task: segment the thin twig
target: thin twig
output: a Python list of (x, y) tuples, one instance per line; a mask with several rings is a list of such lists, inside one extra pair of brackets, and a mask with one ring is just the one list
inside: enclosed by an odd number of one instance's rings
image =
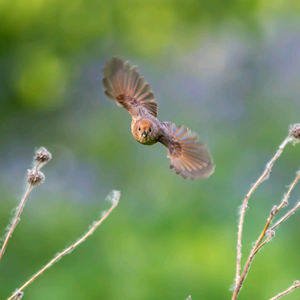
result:
[(6, 236), (0, 252), (0, 261), (1, 259), (7, 246), (9, 240), (12, 235), (13, 232), (17, 225), (20, 220), (20, 216), (22, 212), (26, 202), (27, 198), (33, 187), (38, 185), (42, 183), (44, 181), (45, 177), (43, 173), (38, 170), (49, 161), (52, 157), (51, 153), (45, 148), (43, 146), (42, 148), (38, 149), (35, 155), (34, 160), (34, 165), (32, 170), (28, 170), (27, 179), (28, 182), (27, 189), (23, 198), (22, 198), (17, 211), (8, 232)]
[(7, 234), (1, 249), (0, 254), (0, 260), (1, 260), (9, 240), (13, 232), (17, 225), (20, 220), (20, 216), (22, 212), (26, 202), (26, 200), (29, 194), (32, 189), (32, 185), (30, 184), (29, 184), (24, 196), (20, 203), (19, 207), (18, 205), (18, 210), (10, 228)]
[(264, 242), (259, 245), (255, 252), (255, 254), (267, 243), (272, 239), (275, 234), (276, 233), (271, 231), (269, 236)]
[(271, 171), (272, 167), (277, 159), (281, 154), (283, 150), (286, 145), (290, 140), (292, 132), (291, 130), (288, 135), (283, 142), (279, 147), (276, 153), (269, 163), (267, 164), (266, 168), (263, 173), (257, 181), (252, 187), (247, 194), (244, 199), (240, 215), (239, 223), (238, 228), (237, 254), (236, 272), (235, 285), (236, 289), (239, 284), (240, 276), (241, 262), (241, 258), (242, 254), (241, 251), (242, 243), (241, 245), (243, 226), (245, 214), (245, 213), (248, 207), (247, 204), (250, 197), (255, 190), (263, 181), (267, 179)]
[(94, 231), (109, 215), (112, 211), (117, 205), (120, 197), (120, 192), (118, 192), (114, 191), (112, 196), (113, 204), (111, 207), (101, 219), (95, 223), (87, 233), (75, 243), (69, 247), (64, 250), (64, 251), (60, 253), (53, 259), (44, 267), (33, 276), (21, 287), (13, 294), (6, 300), (10, 300), (14, 298), (15, 296), (32, 282), (46, 270), (50, 267), (56, 262), (63, 256), (71, 251), (77, 246), (86, 240), (86, 238), (90, 236)]
[(300, 287), (300, 283), (297, 279), (293, 285), (286, 290), (272, 298), (269, 300), (275, 300), (279, 299), (283, 296), (295, 290), (295, 289)]
[[(291, 192), (298, 181), (300, 177), (300, 172), (298, 172), (296, 177), (294, 181), (290, 187), (287, 193), (279, 206), (274, 206), (271, 211), (270, 215), (264, 228), (258, 239), (255, 244), (248, 258), (240, 278), (238, 283), (235, 288), (232, 299), (233, 300), (237, 299), (237, 297), (241, 289), (243, 283), (247, 275), (252, 262), (257, 252), (261, 242), (263, 239), (266, 233), (273, 218), (279, 210), (283, 207), (288, 203), (288, 199)], [(265, 244), (264, 242), (262, 246)]]
[(297, 210), (300, 208), (300, 201), (298, 204), (285, 215), (274, 225), (269, 229), (272, 230), (276, 228), (287, 219)]

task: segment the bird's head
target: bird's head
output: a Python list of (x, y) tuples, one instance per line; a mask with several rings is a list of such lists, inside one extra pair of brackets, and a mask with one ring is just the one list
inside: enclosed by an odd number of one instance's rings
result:
[(142, 120), (139, 122), (137, 122), (136, 127), (136, 131), (139, 138), (139, 141), (142, 143), (149, 143), (155, 140), (155, 127), (151, 120)]

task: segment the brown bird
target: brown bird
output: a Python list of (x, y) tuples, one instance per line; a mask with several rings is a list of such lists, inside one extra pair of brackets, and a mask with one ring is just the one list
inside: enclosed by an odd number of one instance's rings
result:
[(168, 150), (167, 158), (170, 158), (170, 168), (175, 170), (175, 174), (180, 174), (184, 179), (188, 177), (191, 179), (198, 178), (208, 178), (213, 172), (215, 167), (212, 160), (209, 150), (205, 143), (197, 143), (198, 135), (184, 126), (176, 127), (174, 123), (166, 122), (161, 123), (157, 118), (158, 108), (158, 104), (154, 101), (155, 97), (151, 87), (139, 73), (136, 66), (131, 67), (129, 62), (119, 57), (115, 57), (106, 62), (104, 69), (102, 71), (103, 78), (102, 83), (107, 97), (115, 101), (118, 106), (123, 107), (130, 113), (132, 117), (131, 130), (134, 138), (140, 143), (144, 145), (152, 145), (158, 142), (162, 143)]

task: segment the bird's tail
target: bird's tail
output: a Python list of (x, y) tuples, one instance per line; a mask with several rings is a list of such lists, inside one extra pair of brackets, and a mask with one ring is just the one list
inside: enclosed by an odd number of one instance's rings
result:
[(192, 132), (185, 126), (181, 126), (177, 128), (175, 124), (172, 124), (168, 122), (163, 123), (168, 129), (172, 137), (172, 146), (168, 148), (168, 156), (170, 159), (170, 168), (174, 170), (176, 174), (180, 174), (183, 179), (188, 177), (193, 180), (195, 178), (208, 178), (214, 171), (215, 166), (214, 164), (208, 148), (205, 143), (197, 143), (198, 136), (196, 133)]

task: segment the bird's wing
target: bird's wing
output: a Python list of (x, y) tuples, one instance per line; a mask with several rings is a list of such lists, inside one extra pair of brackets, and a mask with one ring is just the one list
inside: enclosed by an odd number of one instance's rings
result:
[(126, 108), (133, 118), (137, 118), (145, 113), (145, 109), (150, 114), (157, 118), (158, 108), (158, 104), (154, 101), (155, 97), (150, 85), (146, 81), (139, 73), (136, 66), (131, 67), (129, 61), (125, 61), (119, 57), (113, 57), (111, 60), (107, 61), (102, 71), (103, 78), (102, 83), (107, 97), (113, 100), (117, 101), (117, 105)]
[(180, 174), (184, 179), (188, 177), (191, 179), (198, 178), (198, 179), (207, 178), (214, 172), (215, 165), (214, 164), (208, 148), (205, 143), (201, 143), (196, 142), (198, 136), (196, 133), (192, 132), (185, 126), (181, 126), (177, 128), (176, 125), (168, 122), (164, 122), (163, 124), (168, 131), (171, 138), (171, 142), (164, 144), (168, 149), (168, 156), (170, 159), (170, 168), (174, 169), (176, 174)]

